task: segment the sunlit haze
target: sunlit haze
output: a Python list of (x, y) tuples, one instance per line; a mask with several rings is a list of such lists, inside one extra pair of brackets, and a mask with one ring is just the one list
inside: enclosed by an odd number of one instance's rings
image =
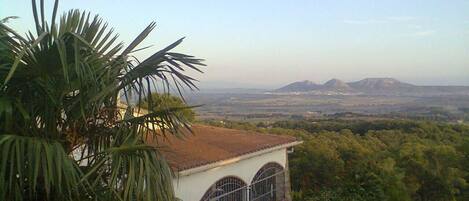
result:
[[(143, 45), (155, 45), (151, 50), (138, 53), (138, 58), (145, 58), (149, 54), (182, 37), (186, 37), (185, 41), (177, 50), (206, 59), (207, 66), (203, 75), (194, 74), (204, 87), (233, 87), (276, 88), (291, 82), (302, 80), (321, 82), (336, 78), (346, 81), (353, 81), (368, 77), (391, 77), (410, 83), (422, 85), (469, 85), (469, 0), (438, 1), (430, 0), (412, 1), (248, 1), (142, 1), (82, 0), (78, 1), (66, 0), (60, 2), (61, 12), (73, 8), (88, 10), (101, 15), (120, 34), (120, 39), (128, 43), (152, 21), (156, 21), (157, 27)], [(30, 1), (0, 0), (0, 18), (11, 16), (21, 17), (8, 22), (12, 27), (23, 32), (33, 28), (33, 20)]]

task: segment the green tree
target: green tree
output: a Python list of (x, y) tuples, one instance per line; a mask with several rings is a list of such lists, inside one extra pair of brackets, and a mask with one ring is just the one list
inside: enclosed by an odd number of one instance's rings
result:
[(291, 135), (299, 137), (305, 142), (295, 148), (295, 152), (290, 155), (289, 162), (294, 200), (301, 201), (319, 200), (323, 201), (340, 200), (368, 200), (407, 201), (414, 200), (418, 201), (431, 200), (468, 200), (469, 162), (469, 126), (462, 124), (450, 124), (438, 122), (399, 120), (372, 120), (315, 119), (311, 121), (306, 120), (296, 121), (280, 121), (272, 124), (274, 128), (268, 129), (270, 125), (262, 125), (263, 132)]
[[(180, 136), (183, 129), (188, 129), (188, 122), (176, 116), (181, 109), (161, 110), (153, 110), (146, 115), (135, 117), (130, 106), (126, 108), (126, 115), (121, 115), (118, 101), (121, 94), (127, 104), (131, 98), (131, 94), (141, 97), (156, 90), (149, 87), (155, 82), (162, 83), (166, 88), (170, 88), (168, 83), (176, 83), (176, 89), (183, 87), (194, 88), (193, 79), (181, 72), (187, 68), (199, 71), (201, 60), (188, 55), (171, 52), (183, 39), (177, 41), (140, 62), (131, 55), (145, 37), (155, 28), (155, 23), (151, 23), (125, 48), (122, 43), (116, 43), (118, 36), (97, 16), (91, 17), (90, 13), (72, 10), (57, 18), (58, 1), (55, 1), (50, 22), (45, 17), (44, 1), (40, 0), (39, 9), (34, 0), (32, 4), (35, 28), (24, 37), (6, 25), (9, 18), (0, 21), (0, 199), (5, 200), (132, 200), (174, 200), (171, 171), (156, 147), (146, 144), (145, 137), (157, 138), (160, 131)], [(157, 125), (158, 131), (149, 129), (151, 125)], [(159, 107), (149, 102), (148, 108)]]
[[(146, 97), (140, 107), (152, 111), (168, 110), (172, 110), (176, 109), (180, 111), (175, 112), (178, 118), (183, 119), (187, 121), (192, 122), (195, 120), (195, 113), (192, 109), (192, 107), (190, 107), (180, 98), (176, 96), (169, 94), (164, 94), (154, 93), (147, 97)], [(152, 108), (148, 108), (148, 105), (154, 105), (154, 107)], [(149, 103), (152, 102), (152, 104)]]

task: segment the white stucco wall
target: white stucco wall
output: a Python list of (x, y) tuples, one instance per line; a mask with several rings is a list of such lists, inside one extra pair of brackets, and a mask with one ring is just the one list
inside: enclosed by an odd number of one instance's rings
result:
[(210, 186), (220, 179), (227, 176), (234, 176), (239, 178), (249, 185), (257, 172), (261, 167), (270, 162), (275, 162), (285, 167), (287, 154), (285, 148), (274, 150), (274, 151), (249, 158), (232, 163), (230, 163), (237, 160), (235, 159), (231, 159), (226, 162), (230, 164), (217, 167), (201, 172), (179, 177), (173, 180), (176, 196), (184, 201), (199, 201)]

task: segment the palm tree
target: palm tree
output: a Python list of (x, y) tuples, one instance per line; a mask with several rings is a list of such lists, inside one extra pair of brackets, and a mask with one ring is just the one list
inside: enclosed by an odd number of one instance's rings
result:
[[(133, 105), (140, 105), (144, 97), (154, 92), (167, 93), (172, 90), (180, 92), (181, 88), (196, 89), (194, 79), (184, 74), (183, 70), (190, 69), (200, 72), (201, 60), (188, 55), (170, 52), (184, 40), (182, 39), (155, 53), (141, 62), (131, 55), (139, 44), (155, 27), (155, 23), (151, 23), (125, 49), (122, 43), (116, 43), (118, 37), (100, 18), (78, 10), (72, 10), (57, 18), (58, 1), (55, 1), (50, 22), (45, 19), (44, 0), (39, 1), (39, 6), (32, 0), (35, 30), (22, 36), (6, 25), (10, 17), (0, 21), (0, 197), (4, 200), (153, 200), (174, 200), (171, 170), (158, 149), (145, 143), (147, 138), (159, 138), (168, 135), (182, 136), (183, 130), (190, 130), (189, 123), (175, 114), (182, 108), (173, 108), (151, 109), (147, 114), (140, 116), (133, 116)], [(147, 102), (151, 108), (160, 102), (153, 102), (150, 95)], [(121, 101), (130, 106), (121, 109)]]

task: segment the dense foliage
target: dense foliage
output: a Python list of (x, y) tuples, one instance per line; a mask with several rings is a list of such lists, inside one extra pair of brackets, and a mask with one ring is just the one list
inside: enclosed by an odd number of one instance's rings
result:
[(260, 123), (256, 125), (247, 123), (225, 122), (210, 122), (214, 125), (240, 129), (250, 129), (279, 134), (295, 135), (303, 139), (304, 143), (296, 148), (294, 153), (290, 157), (290, 167), (294, 201), (333, 201), (337, 200), (352, 201), (373, 201), (377, 200), (402, 201), (434, 201), (469, 200), (469, 126), (460, 124), (450, 124), (402, 120), (377, 120), (373, 121), (357, 120), (322, 120), (320, 121), (284, 121), (271, 124)]
[(50, 20), (46, 19), (44, 0), (38, 4), (33, 0), (32, 4), (35, 27), (25, 36), (20, 35), (7, 25), (8, 18), (0, 21), (0, 200), (17, 201), (35, 200), (39, 201), (52, 200), (109, 200), (136, 201), (144, 200), (159, 201), (174, 200), (171, 170), (156, 146), (146, 144), (146, 138), (158, 138), (167, 133), (178, 135), (183, 128), (189, 129), (189, 123), (177, 115), (178, 108), (162, 109), (148, 96), (148, 114), (134, 117), (134, 110), (130, 105), (131, 94), (139, 99), (138, 106), (143, 97), (157, 91), (153, 86), (157, 85), (164, 89), (159, 93), (168, 93), (171, 88), (194, 87), (193, 79), (185, 75), (184, 71), (188, 69), (198, 70), (201, 60), (188, 55), (170, 51), (181, 43), (181, 39), (141, 61), (137, 60), (132, 53), (138, 51), (137, 47), (155, 27), (155, 23), (151, 23), (126, 47), (119, 43), (117, 35), (97, 16), (93, 17), (90, 13), (72, 10), (57, 18), (58, 1), (55, 2)]
[[(149, 109), (149, 105), (154, 105), (151, 109), (155, 111), (162, 110), (178, 110), (173, 113), (181, 119), (183, 119), (187, 121), (192, 122), (195, 120), (195, 113), (192, 109), (193, 107), (188, 106), (180, 97), (165, 93), (166, 94), (153, 93), (152, 95), (151, 93), (151, 98), (148, 97), (144, 98), (142, 104), (139, 106), (144, 109)], [(151, 101), (152, 103), (149, 102)]]

